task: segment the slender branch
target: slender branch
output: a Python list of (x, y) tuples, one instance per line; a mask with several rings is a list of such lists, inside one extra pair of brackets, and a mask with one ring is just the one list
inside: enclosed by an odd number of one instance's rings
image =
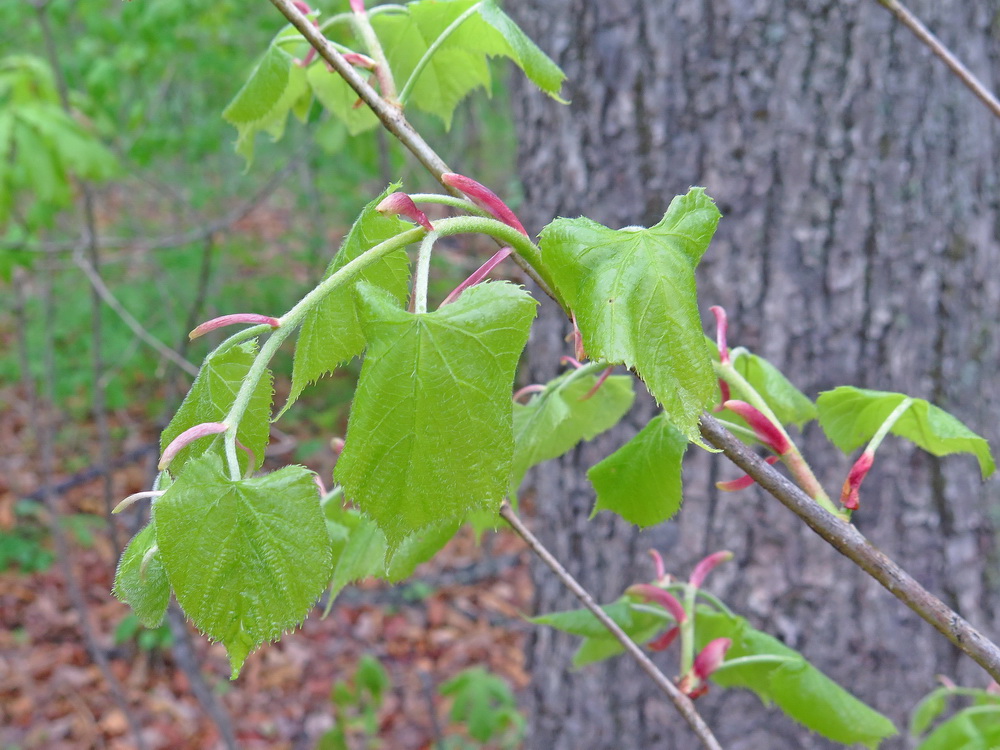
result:
[(986, 670), (994, 679), (1000, 681), (1000, 648), (939, 599), (933, 595), (889, 557), (879, 550), (852, 525), (839, 519), (819, 506), (804, 492), (727, 431), (717, 419), (704, 412), (701, 418), (701, 433), (708, 443), (722, 450), (725, 455), (754, 479), (765, 490), (793, 512), (820, 536), (874, 579)]
[(608, 630), (675, 706), (706, 748), (721, 750), (721, 746), (688, 697), (671, 681), (663, 674), (635, 642), (615, 623), (587, 592), (529, 530), (509, 505), (505, 502), (501, 507), (499, 515), (506, 520), (515, 531), (553, 572), (559, 579)]
[(138, 338), (155, 350), (161, 357), (171, 362), (192, 376), (197, 375), (198, 368), (171, 348), (151, 334), (122, 304), (113, 294), (97, 271), (87, 259), (78, 254), (74, 259), (77, 265), (87, 277), (99, 298), (113, 310)]
[(897, 0), (876, 0), (887, 9), (939, 58), (983, 103), (996, 117), (1000, 118), (1000, 101), (910, 10)]

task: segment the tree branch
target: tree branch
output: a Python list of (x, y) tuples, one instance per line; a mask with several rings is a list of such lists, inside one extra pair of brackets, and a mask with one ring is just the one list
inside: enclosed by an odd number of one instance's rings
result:
[(889, 557), (872, 545), (856, 527), (837, 518), (822, 508), (804, 492), (725, 429), (717, 419), (706, 413), (701, 416), (701, 433), (708, 443), (722, 450), (725, 455), (754, 479), (760, 486), (794, 513), (827, 542), (863, 570), (981, 666), (996, 680), (1000, 681), (1000, 648), (939, 599), (933, 595)]
[(1000, 118), (1000, 101), (910, 10), (896, 0), (876, 0), (887, 9), (939, 58), (944, 62), (947, 66), (986, 106), (996, 117)]
[(662, 673), (642, 650), (606, 613), (587, 592), (529, 530), (508, 504), (504, 502), (499, 513), (559, 579), (608, 630), (668, 698), (687, 722), (706, 748), (713, 750), (721, 750), (721, 746), (688, 697)]

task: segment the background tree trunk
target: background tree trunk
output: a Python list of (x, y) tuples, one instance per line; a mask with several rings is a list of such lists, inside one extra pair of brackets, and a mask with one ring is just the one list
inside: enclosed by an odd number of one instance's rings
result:
[[(731, 316), (730, 341), (768, 357), (810, 395), (840, 384), (904, 391), (939, 403), (998, 446), (1000, 415), (998, 312), (1000, 305), (999, 126), (966, 89), (873, 0), (551, 0), (507, 3), (519, 23), (567, 70), (569, 107), (561, 107), (518, 80), (514, 89), (526, 200), (520, 215), (535, 232), (553, 216), (585, 214), (612, 227), (658, 222), (671, 198), (693, 184), (706, 186), (725, 216), (698, 273), (704, 317), (710, 304), (723, 304)], [(610, 601), (630, 582), (650, 579), (649, 546), (663, 550), (670, 569), (685, 575), (699, 556), (728, 547), (737, 559), (714, 574), (709, 585), (756, 626), (774, 634), (904, 728), (909, 711), (941, 672), (969, 685), (986, 686), (986, 674), (772, 500), (758, 492), (716, 493), (713, 482), (740, 473), (723, 460), (692, 448), (686, 469), (686, 504), (675, 522), (642, 534), (605, 513), (587, 523), (594, 497), (584, 471), (635, 433), (653, 412), (648, 398), (626, 425), (534, 473), (536, 530), (599, 600)], [(997, 481), (982, 486), (972, 457), (934, 458), (890, 438), (864, 487), (857, 525), (878, 545), (966, 617), (995, 638), (994, 541), (988, 499), (997, 497)], [(624, 657), (566, 675), (576, 639), (539, 628), (529, 650), (534, 669), (531, 746), (545, 750), (697, 746), (679, 719)], [(713, 690), (698, 705), (727, 748), (815, 748), (828, 746), (742, 692)], [(997, 4), (913, 0), (912, 7), (994, 90), (1000, 75)], [(532, 381), (554, 376), (568, 328), (549, 303), (530, 349)], [(807, 428), (804, 446), (829, 490), (838, 492), (851, 460), (837, 453), (814, 424)], [(538, 612), (579, 606), (540, 565), (535, 573)], [(672, 673), (673, 655), (660, 661)]]

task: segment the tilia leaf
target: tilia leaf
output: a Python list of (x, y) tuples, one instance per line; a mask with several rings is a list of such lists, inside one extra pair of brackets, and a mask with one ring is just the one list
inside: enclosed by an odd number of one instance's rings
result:
[[(236, 395), (255, 358), (257, 347), (255, 341), (248, 341), (211, 354), (206, 359), (188, 393), (175, 415), (161, 435), (161, 451), (176, 437), (189, 428), (202, 423), (222, 421), (235, 401)], [(237, 431), (237, 440), (252, 452), (255, 458), (253, 469), (259, 468), (264, 461), (264, 451), (268, 443), (272, 392), (271, 374), (268, 370), (257, 384), (250, 399), (249, 404)], [(188, 445), (171, 462), (169, 470), (176, 477), (188, 461), (210, 450), (221, 452), (222, 436), (215, 438), (203, 438)], [(248, 457), (244, 451), (237, 451), (242, 468), (246, 468)]]
[(694, 270), (715, 231), (720, 213), (702, 188), (692, 188), (687, 195), (674, 198), (663, 219), (654, 227), (613, 230), (585, 218), (555, 220), (543, 230), (540, 242), (548, 272), (576, 316), (590, 358), (635, 368), (670, 419), (689, 439), (697, 439), (697, 422), (702, 409), (715, 392), (716, 384), (697, 306)]
[(329, 581), (332, 563), (330, 542), (312, 473), (300, 466), (290, 466), (260, 477), (233, 481), (224, 473), (221, 458), (210, 454), (189, 462), (184, 471), (152, 508), (162, 563), (181, 607), (199, 630), (225, 645), (235, 679), (247, 655), (266, 641), (273, 641), (302, 621)]
[[(307, 386), (361, 353), (365, 345), (365, 336), (359, 319), (354, 291), (358, 282), (363, 281), (385, 289), (398, 301), (405, 300), (408, 291), (409, 263), (404, 247), (375, 262), (357, 276), (356, 280), (335, 289), (305, 316), (296, 344), (290, 395), (278, 417), (292, 405)], [(399, 183), (391, 184), (378, 198), (366, 205), (345, 238), (339, 251), (330, 263), (323, 278), (327, 278), (367, 250), (410, 227), (396, 216), (380, 214), (375, 208), (387, 194), (399, 188)]]
[(597, 383), (598, 376), (591, 374), (579, 376), (572, 370), (547, 383), (545, 390), (532, 398), (527, 404), (515, 403), (513, 417), (515, 444), (512, 487), (515, 492), (528, 469), (537, 464), (564, 454), (582, 440), (589, 440), (614, 426), (630, 409), (634, 399), (631, 376), (611, 376), (588, 398), (584, 398)]
[(169, 603), (170, 589), (158, 552), (153, 553), (144, 566), (143, 562), (156, 544), (156, 536), (154, 526), (150, 523), (137, 533), (125, 548), (116, 573), (113, 592), (116, 597), (130, 606), (141, 623), (148, 628), (156, 628), (161, 624)]
[(653, 419), (630, 441), (588, 471), (588, 477), (597, 491), (597, 500), (593, 513), (603, 510), (613, 511), (626, 520), (641, 527), (654, 525), (670, 518), (679, 510), (682, 502), (682, 462), (688, 440), (661, 413)]
[(511, 390), (516, 365), (526, 341), (536, 302), (523, 289), (507, 283), (489, 283), (470, 288), (457, 301), (431, 313), (411, 314), (400, 308), (388, 293), (365, 284), (358, 286), (368, 347), (354, 400), (344, 449), (334, 471), (347, 496), (384, 531), (391, 554), (410, 533), (449, 519), (461, 519), (474, 510), (496, 510), (509, 487), (513, 449)]
[(830, 740), (847, 745), (859, 744), (876, 749), (882, 740), (898, 733), (888, 718), (861, 702), (806, 661), (803, 656), (771, 636), (755, 629), (743, 618), (700, 608), (695, 623), (697, 647), (701, 648), (715, 638), (726, 637), (732, 639), (732, 645), (726, 655), (726, 663), (744, 657), (772, 657), (772, 660), (760, 660), (730, 667), (724, 666), (710, 676), (711, 681), (723, 687), (743, 687), (751, 690), (766, 704), (775, 703), (789, 717)]
[[(820, 423), (828, 438), (840, 449), (847, 454), (869, 441), (891, 413), (908, 396), (900, 393), (876, 391), (843, 386), (820, 394), (817, 404)], [(891, 433), (910, 440), (924, 450), (936, 456), (942, 456), (955, 453), (970, 453), (976, 456), (984, 480), (997, 469), (987, 441), (969, 429), (952, 415), (922, 399), (913, 398), (913, 402), (891, 428)]]

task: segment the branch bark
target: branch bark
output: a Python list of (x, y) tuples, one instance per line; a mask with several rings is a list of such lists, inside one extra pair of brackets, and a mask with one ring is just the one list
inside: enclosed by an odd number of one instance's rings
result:
[(706, 748), (721, 750), (721, 746), (688, 697), (662, 673), (642, 650), (605, 612), (588, 593), (530, 531), (507, 503), (501, 507), (500, 514), (559, 579), (608, 630), (619, 642), (647, 675), (668, 698), (692, 729)]
[(856, 527), (839, 519), (822, 508), (803, 491), (725, 429), (717, 419), (706, 413), (701, 417), (701, 433), (708, 443), (722, 450), (726, 457), (756, 480), (759, 485), (794, 513), (821, 537), (875, 580), (986, 670), (994, 680), (1000, 681), (1000, 648), (942, 601), (931, 593), (891, 559), (875, 547)]

